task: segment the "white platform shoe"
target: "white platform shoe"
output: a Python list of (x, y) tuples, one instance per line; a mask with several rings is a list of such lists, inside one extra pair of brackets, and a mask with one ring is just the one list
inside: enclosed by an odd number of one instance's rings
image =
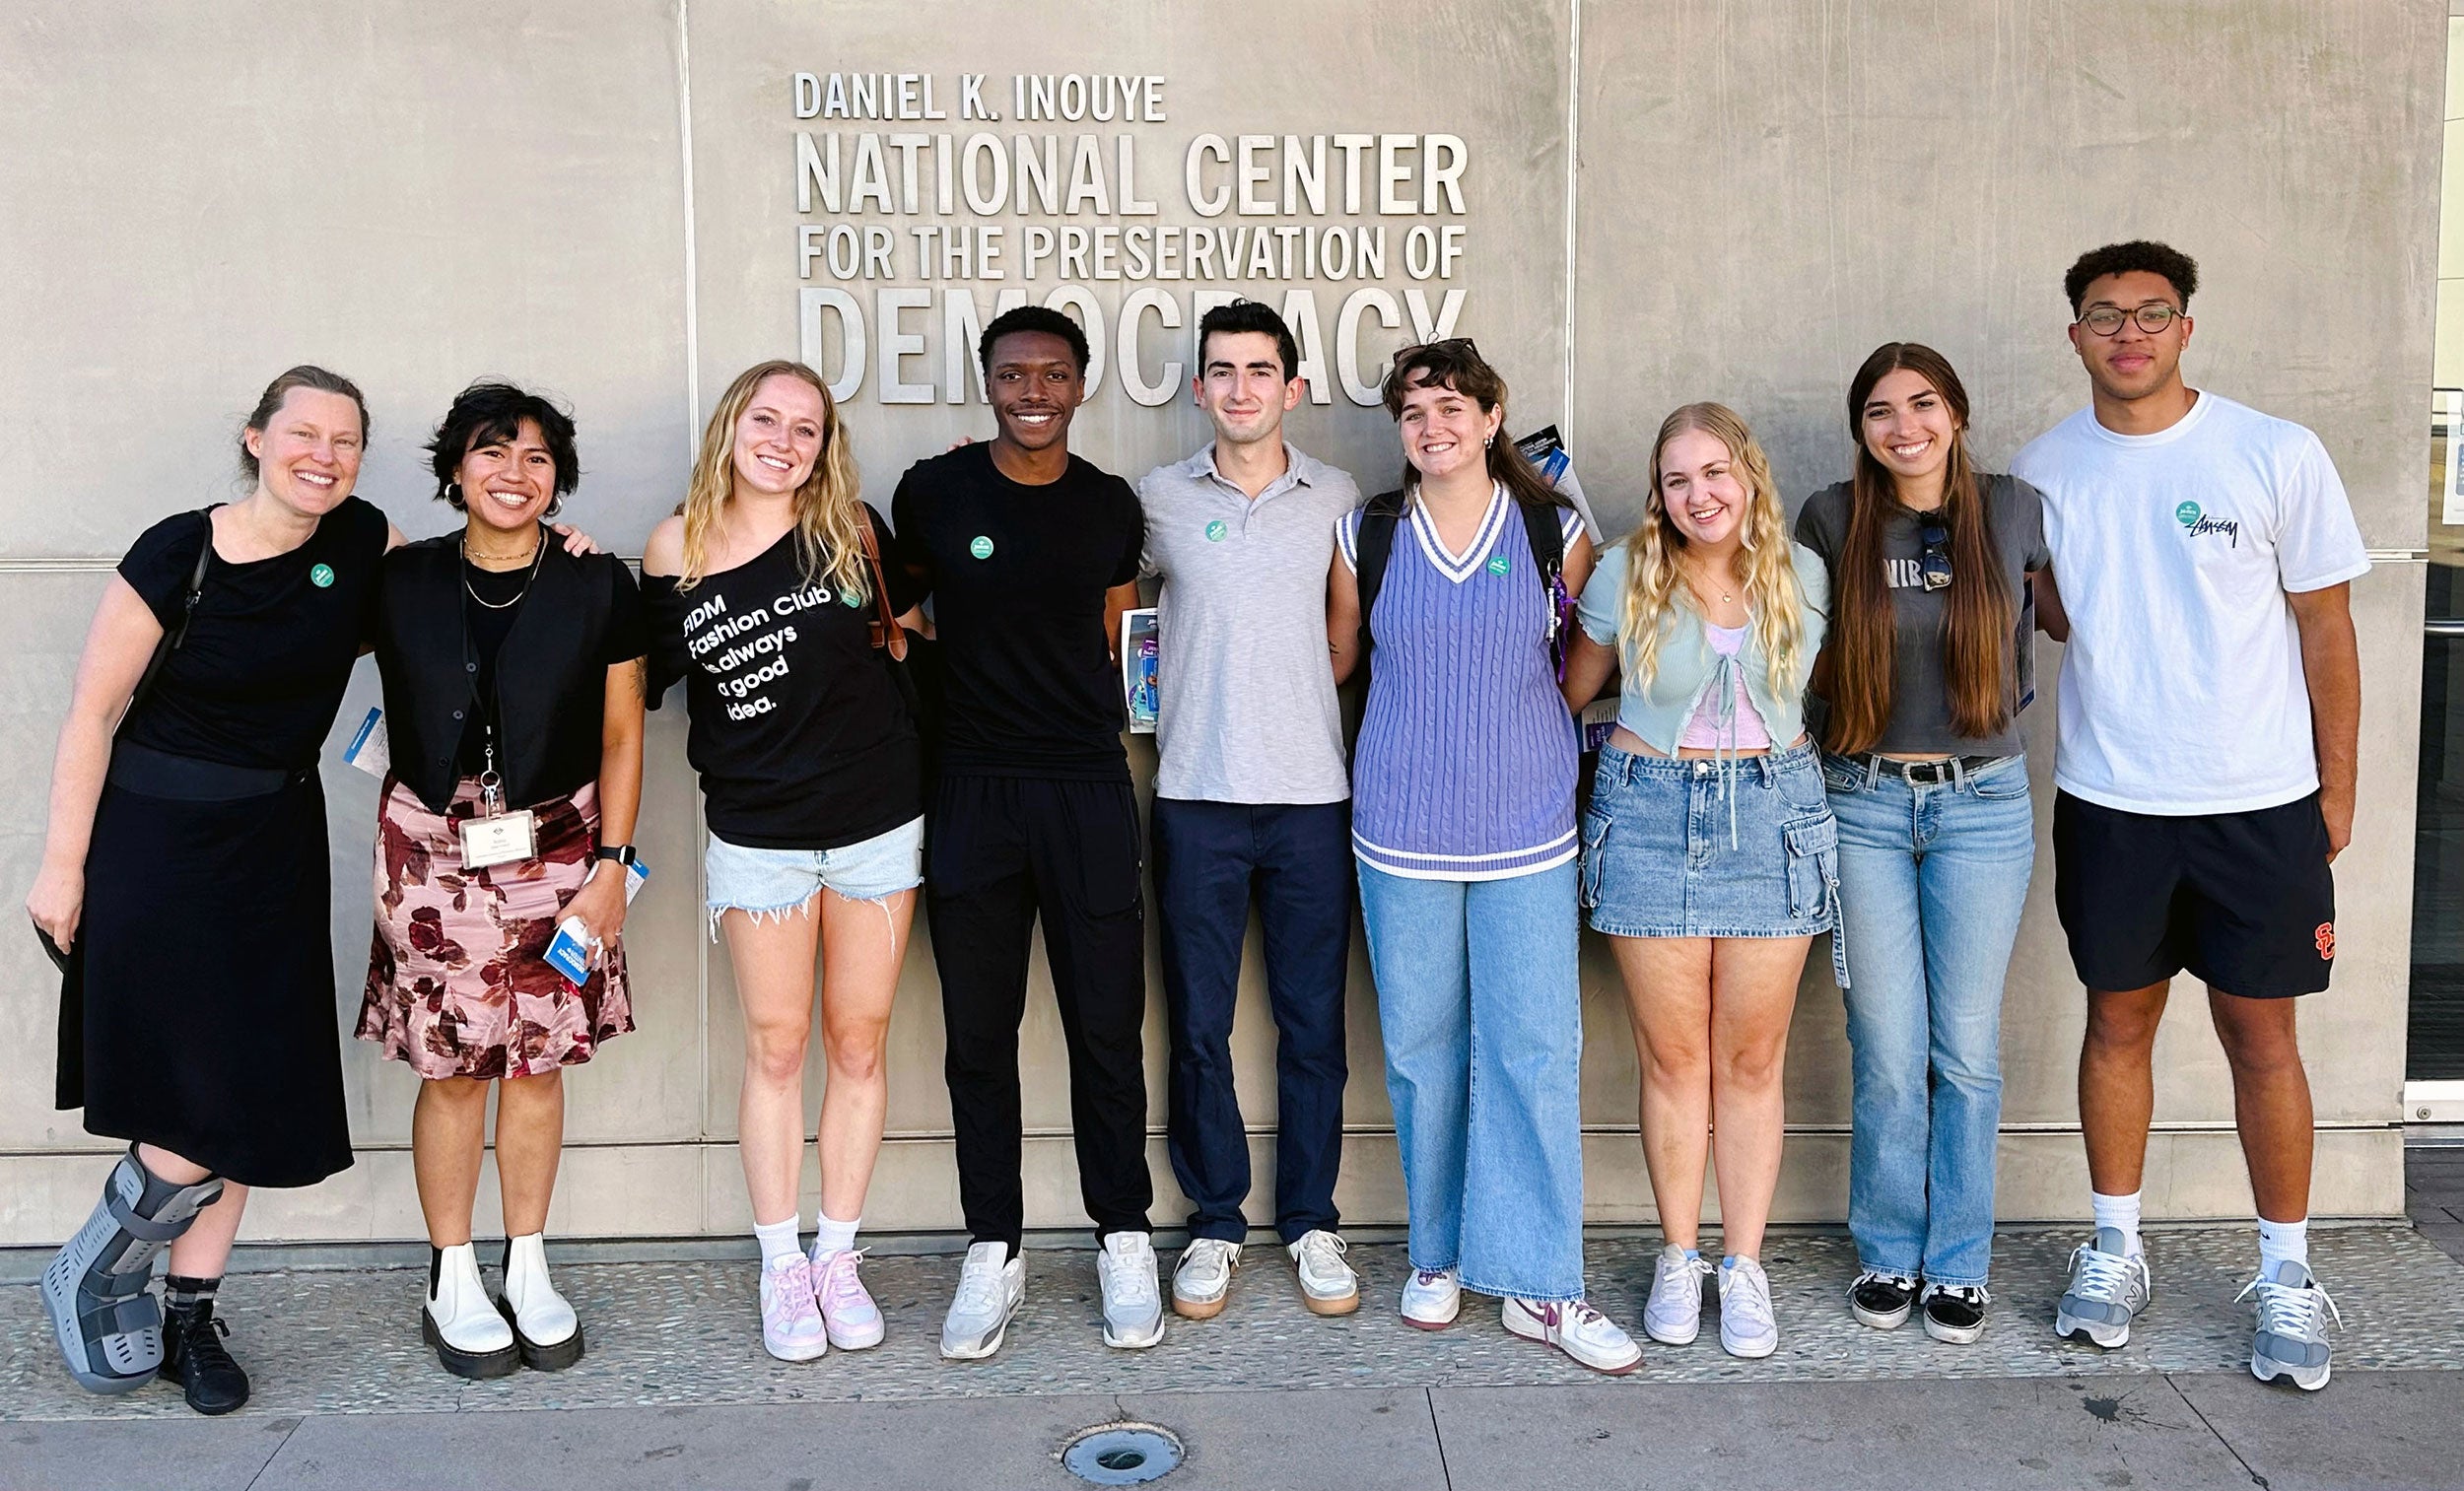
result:
[(490, 1302), (482, 1282), (473, 1246), (467, 1243), (432, 1252), (431, 1285), (421, 1316), (422, 1338), (436, 1350), (443, 1367), (457, 1377), (480, 1380), (504, 1377), (519, 1369), (521, 1358), (511, 1323)]
[(509, 1238), (504, 1266), (504, 1292), (498, 1297), (497, 1308), (511, 1324), (522, 1363), (535, 1370), (554, 1371), (570, 1367), (584, 1354), (584, 1338), (574, 1308), (553, 1286), (545, 1260), (543, 1233)]

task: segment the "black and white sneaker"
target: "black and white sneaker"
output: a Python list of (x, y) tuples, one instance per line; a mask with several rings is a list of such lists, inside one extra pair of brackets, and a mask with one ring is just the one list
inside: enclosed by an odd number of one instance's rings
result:
[(1914, 1277), (1868, 1269), (1859, 1275), (1851, 1287), (1850, 1300), (1854, 1316), (1860, 1323), (1879, 1329), (1895, 1329), (1908, 1320), (1919, 1294), (1919, 1283)]
[(1923, 1301), (1926, 1333), (1933, 1339), (1951, 1344), (1969, 1344), (1979, 1340), (1984, 1330), (1990, 1294), (1983, 1286), (1953, 1286), (1931, 1284), (1924, 1290)]

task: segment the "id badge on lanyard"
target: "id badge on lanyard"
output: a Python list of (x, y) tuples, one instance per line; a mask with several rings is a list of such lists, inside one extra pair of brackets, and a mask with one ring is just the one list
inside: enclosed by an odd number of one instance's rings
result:
[(485, 753), (485, 769), (481, 777), (480, 812), (459, 825), (464, 869), (482, 869), (535, 857), (535, 817), (530, 810), (506, 811), (503, 806), (502, 779), (494, 769), (493, 732), (490, 726)]

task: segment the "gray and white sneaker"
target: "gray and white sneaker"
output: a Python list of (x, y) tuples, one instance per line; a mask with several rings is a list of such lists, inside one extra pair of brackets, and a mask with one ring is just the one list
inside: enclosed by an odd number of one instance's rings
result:
[(1103, 1340), (1108, 1347), (1141, 1350), (1158, 1344), (1164, 1336), (1164, 1318), (1158, 1282), (1158, 1265), (1148, 1233), (1124, 1230), (1105, 1237), (1097, 1258), (1104, 1317)]
[(1715, 1265), (1705, 1258), (1688, 1258), (1683, 1249), (1668, 1244), (1659, 1254), (1645, 1311), (1644, 1325), (1651, 1340), (1676, 1347), (1692, 1343), (1698, 1336), (1702, 1298), (1702, 1281), (1713, 1273)]
[(2331, 1317), (2340, 1327), (2343, 1322), (2334, 1303), (2304, 1263), (2289, 1259), (2278, 1262), (2272, 1273), (2263, 1272), (2236, 1296), (2236, 1301), (2256, 1294), (2257, 1322), (2250, 1364), (2253, 1376), (2266, 1383), (2284, 1375), (2304, 1390), (2316, 1391), (2329, 1382), (2331, 1350), (2325, 1338), (2325, 1325)]
[(1756, 1259), (1741, 1256), (1734, 1264), (1722, 1263), (1717, 1269), (1722, 1348), (1730, 1355), (1745, 1359), (1759, 1359), (1773, 1354), (1779, 1340), (1767, 1277)]
[(2116, 1228), (2099, 1228), (2093, 1241), (2073, 1251), (2069, 1284), (2058, 1305), (2055, 1327), (2058, 1337), (2084, 1333), (2090, 1342), (2107, 1350), (2127, 1345), (2134, 1318), (2148, 1307), (2153, 1297), (2152, 1275), (2144, 1254), (2128, 1254), (2126, 1236)]
[(1332, 1317), (1353, 1314), (1359, 1306), (1358, 1276), (1346, 1261), (1346, 1245), (1342, 1237), (1331, 1231), (1321, 1229), (1309, 1231), (1286, 1249), (1294, 1263), (1304, 1305), (1313, 1314)]
[(1006, 1326), (1024, 1302), (1023, 1258), (1007, 1256), (1008, 1249), (999, 1242), (981, 1242), (970, 1246), (952, 1305), (946, 1317), (939, 1354), (948, 1359), (971, 1360), (991, 1357), (1004, 1341)]
[(1228, 1301), (1228, 1286), (1241, 1261), (1241, 1245), (1213, 1238), (1193, 1238), (1181, 1254), (1173, 1277), (1172, 1302), (1175, 1313), (1190, 1320), (1210, 1320), (1222, 1312)]

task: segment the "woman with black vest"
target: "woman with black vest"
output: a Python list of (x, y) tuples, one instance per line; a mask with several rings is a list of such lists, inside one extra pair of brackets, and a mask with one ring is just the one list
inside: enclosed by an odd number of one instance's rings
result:
[[(457, 396), (429, 445), (440, 498), (467, 515), (461, 531), (402, 546), (386, 557), (376, 634), (390, 758), (375, 854), (376, 928), (358, 1032), (424, 1078), (412, 1117), (415, 1173), (433, 1254), (422, 1331), (449, 1372), (472, 1379), (570, 1366), (584, 1349), (580, 1322), (548, 1278), (542, 1236), (560, 1156), (564, 1108), (561, 1073), (632, 1027), (620, 945), (642, 775), (645, 631), (635, 578), (614, 555), (566, 553), (542, 525), (580, 479), (572, 420), (546, 399), (506, 384), (481, 382)], [(470, 1234), (491, 1082), (498, 1088), (496, 1143), (507, 1241), (502, 1293), (492, 1302), (482, 1283)], [(568, 917), (586, 935), (586, 982), (576, 983), (545, 957)]]

